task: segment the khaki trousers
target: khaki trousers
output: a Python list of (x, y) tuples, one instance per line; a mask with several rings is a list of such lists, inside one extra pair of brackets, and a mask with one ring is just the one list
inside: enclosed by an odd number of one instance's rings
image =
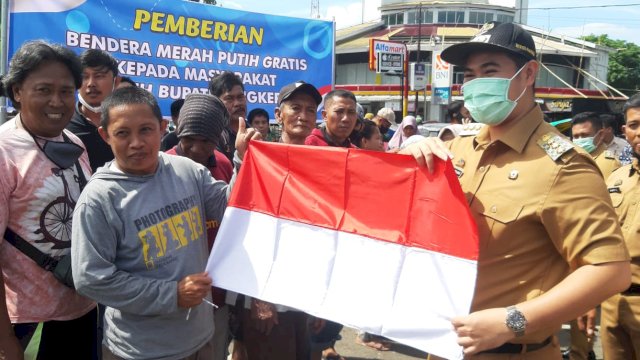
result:
[(587, 360), (589, 351), (593, 350), (593, 342), (588, 342), (587, 336), (584, 332), (579, 330), (577, 323), (577, 319), (570, 322), (571, 349), (570, 352), (570, 360)]
[(640, 296), (623, 296), (618, 294), (608, 299), (602, 304), (601, 325), (601, 339), (604, 358), (607, 360), (640, 360)]

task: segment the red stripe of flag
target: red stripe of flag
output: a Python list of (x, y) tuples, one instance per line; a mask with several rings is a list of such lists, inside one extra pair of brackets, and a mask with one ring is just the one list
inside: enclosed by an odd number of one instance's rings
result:
[(229, 206), (262, 213), (281, 218), (330, 229), (357, 234), (380, 240), (421, 248), (471, 260), (478, 260), (478, 237), (476, 227), (450, 161), (437, 161), (434, 173), (430, 175), (426, 168), (418, 166), (411, 156), (342, 148), (302, 146), (262, 142), (252, 142), (229, 201)]

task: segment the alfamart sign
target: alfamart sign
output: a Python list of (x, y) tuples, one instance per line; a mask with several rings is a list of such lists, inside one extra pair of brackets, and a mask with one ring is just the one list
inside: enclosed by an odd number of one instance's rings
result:
[(369, 64), (369, 69), (378, 72), (386, 72), (393, 71), (400, 73), (404, 71), (404, 62), (405, 64), (407, 50), (405, 44), (397, 42), (386, 41), (375, 39), (370, 39)]

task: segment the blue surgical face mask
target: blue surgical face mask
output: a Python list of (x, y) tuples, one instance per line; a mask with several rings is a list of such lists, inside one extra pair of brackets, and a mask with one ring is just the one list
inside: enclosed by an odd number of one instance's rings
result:
[(575, 138), (573, 139), (573, 143), (579, 146), (589, 153), (592, 153), (596, 148), (596, 146), (594, 142), (594, 137), (586, 137), (584, 138)]
[(523, 66), (510, 78), (494, 78), (490, 77), (484, 78), (477, 78), (466, 83), (462, 86), (464, 99), (464, 105), (469, 111), (473, 119), (478, 122), (488, 125), (497, 125), (503, 122), (510, 115), (517, 105), (518, 100), (525, 94), (526, 86), (516, 100), (510, 100), (508, 95), (511, 82), (524, 68)]

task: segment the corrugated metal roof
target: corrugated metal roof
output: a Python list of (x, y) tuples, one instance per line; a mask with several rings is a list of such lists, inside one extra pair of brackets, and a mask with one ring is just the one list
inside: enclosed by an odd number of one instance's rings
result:
[(536, 51), (540, 54), (555, 54), (571, 56), (576, 56), (593, 57), (597, 56), (597, 53), (589, 50), (586, 48), (579, 47), (542, 37), (533, 35), (533, 38), (536, 45)]
[(377, 31), (373, 33), (339, 44), (336, 47), (336, 53), (342, 53), (367, 52), (369, 51), (369, 39), (374, 38), (376, 39), (387, 40), (391, 37), (402, 31), (402, 28), (396, 28), (392, 30), (387, 29), (383, 31)]
[[(415, 42), (417, 35), (417, 27), (413, 26), (409, 27), (401, 26), (399, 27), (387, 28), (366, 33), (360, 36), (337, 45), (336, 50), (337, 54), (344, 53), (368, 52), (369, 42), (369, 38), (374, 38), (386, 40), (397, 40), (397, 38), (411, 38), (413, 42), (408, 48), (415, 47)], [(597, 53), (591, 50), (589, 46), (577, 46), (561, 41), (559, 41), (538, 33), (533, 33), (532, 35), (536, 45), (536, 49), (539, 54), (554, 54), (570, 56), (596, 57)], [(421, 42), (425, 51), (434, 45), (430, 43), (429, 34), (435, 30), (436, 34), (447, 42), (447, 39), (454, 39), (464, 41), (474, 36), (479, 30), (473, 27), (455, 27), (441, 26), (437, 27), (428, 25), (423, 27), (422, 32), (423, 39)], [(375, 24), (367, 23), (345, 29), (343, 37), (347, 37), (347, 34), (354, 34)]]

